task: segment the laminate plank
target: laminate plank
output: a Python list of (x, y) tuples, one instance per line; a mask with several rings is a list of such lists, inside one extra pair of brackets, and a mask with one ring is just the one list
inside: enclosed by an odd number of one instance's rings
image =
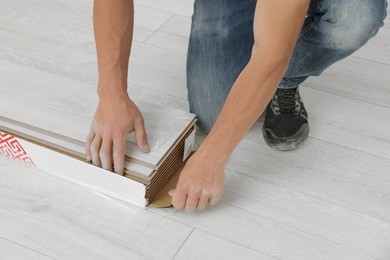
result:
[[(35, 23), (45, 18), (50, 20), (54, 20), (54, 23), (65, 22), (70, 26), (76, 26), (91, 30), (92, 32), (93, 22), (92, 18), (93, 14), (93, 1), (67, 1), (66, 3), (56, 0), (51, 0), (43, 4), (36, 0), (25, 1), (16, 3), (8, 0), (4, 0), (4, 5), (0, 8), (1, 14), (4, 20), (14, 20), (21, 19), (25, 21), (29, 21)], [(146, 40), (150, 35), (167, 21), (172, 15), (171, 13), (150, 8), (146, 8), (142, 6), (136, 5), (135, 7), (134, 36), (134, 41), (142, 42)], [(149, 19), (149, 17), (153, 17), (153, 19)]]
[[(4, 95), (0, 96), (0, 108), (3, 116), (71, 138), (83, 145), (91, 124), (94, 110), (97, 104), (97, 99), (96, 95), (90, 86), (41, 71), (34, 70), (26, 67), (6, 62), (1, 62), (0, 67), (6, 75), (0, 77), (0, 88)], [(157, 105), (147, 101), (135, 100), (145, 119), (145, 126), (148, 133), (151, 152), (146, 154), (137, 148), (134, 134), (129, 134), (126, 153), (129, 157), (152, 166), (156, 166), (181, 133), (193, 120), (194, 116), (184, 111)], [(25, 113), (27, 108), (30, 113)], [(16, 88), (18, 92), (14, 93)]]
[[(231, 205), (223, 199), (218, 206), (209, 209), (201, 213), (196, 212), (191, 214), (175, 211), (163, 209), (158, 210), (154, 209), (149, 210), (169, 218), (191, 226), (197, 229), (214, 235), (238, 245), (277, 259), (298, 259), (302, 260), (309, 259), (348, 259), (355, 260), (372, 259), (374, 258), (366, 253), (344, 244), (339, 244), (331, 240), (311, 234), (305, 230), (301, 230), (267, 218), (260, 216), (241, 208)], [(376, 255), (384, 255), (386, 248), (382, 248)], [(388, 258), (376, 258), (383, 260)]]
[[(250, 177), (246, 177), (241, 174), (228, 171), (228, 176), (224, 201), (228, 203), (242, 209), (252, 213), (287, 225), (328, 240), (340, 245), (344, 245), (375, 259), (387, 259), (390, 255), (390, 222), (385, 221), (374, 218), (361, 213), (357, 213), (331, 203), (324, 202), (304, 195), (300, 192), (296, 193), (276, 185), (271, 185), (267, 182), (258, 181)], [(382, 190), (373, 188), (370, 182), (365, 189), (369, 192), (373, 190), (380, 196), (386, 196), (390, 187), (389, 181), (387, 184), (387, 189)], [(341, 177), (334, 182), (342, 182), (346, 189), (350, 187), (343, 181), (348, 178)], [(388, 216), (390, 212), (390, 201), (387, 199), (386, 211)], [(358, 183), (358, 181), (350, 177), (349, 181)], [(299, 170), (297, 169), (289, 170), (294, 174)], [(329, 190), (333, 189), (329, 186)], [(337, 190), (333, 190), (337, 194)], [(340, 195), (340, 199), (344, 199)]]
[(243, 259), (248, 260), (252, 259), (261, 260), (270, 260), (275, 258), (267, 256), (258, 252), (249, 249), (245, 247), (240, 246), (231, 242), (209, 234), (195, 229), (191, 234), (182, 247), (178, 253), (174, 258), (174, 260), (193, 260), (200, 259), (204, 260), (219, 259), (229, 260), (238, 259)]
[(187, 16), (191, 16), (193, 12), (193, 5), (194, 1), (192, 0), (151, 0), (145, 1), (139, 0), (135, 0), (136, 5), (141, 5), (147, 7), (177, 14)]
[(309, 137), (306, 144), (294, 152), (279, 152), (267, 147), (261, 135), (261, 122), (257, 124), (235, 151), (227, 165), (228, 169), (295, 191), (300, 192), (312, 197), (390, 222), (390, 202), (388, 194), (390, 187), (390, 178), (388, 174), (390, 170), (390, 160), (335, 144)]
[[(97, 69), (96, 54), (92, 28), (85, 28), (67, 23), (66, 21), (56, 20), (50, 17), (31, 15), (25, 13), (13, 15), (12, 11), (4, 7), (1, 9), (4, 25), (4, 29), (0, 28), (4, 37), (0, 38), (0, 59), (14, 62), (91, 84), (97, 85)], [(186, 96), (185, 81), (185, 56), (174, 52), (168, 52), (162, 49), (134, 42), (130, 61), (129, 80), (130, 87), (134, 84), (164, 92), (173, 96), (182, 98)], [(27, 18), (18, 19), (18, 16)], [(155, 72), (152, 76), (149, 71)]]
[[(155, 212), (238, 244), (281, 259), (319, 259), (323, 258), (334, 259), (388, 259), (390, 255), (390, 204), (388, 193), (390, 186), (388, 173), (390, 169), (390, 161), (388, 160), (315, 139), (309, 139), (309, 143), (293, 153), (287, 153), (272, 151), (259, 141), (259, 133), (253, 129), (235, 152), (227, 165), (225, 191), (221, 205), (194, 216), (170, 211), (161, 211)], [(279, 238), (298, 233), (285, 229), (278, 237), (278, 228), (271, 228), (268, 220), (299, 230), (343, 248), (334, 248), (327, 252), (329, 245), (325, 246), (323, 241), (317, 241), (317, 249), (308, 245), (299, 253), (294, 253), (283, 246), (282, 252), (289, 251), (291, 255), (287, 256), (274, 253), (277, 249), (273, 247)], [(267, 232), (263, 225), (269, 226), (272, 231)], [(295, 238), (288, 238), (291, 247)], [(254, 215), (267, 220), (254, 219)], [(299, 241), (299, 246), (303, 245), (304, 241)]]
[[(390, 107), (390, 89), (387, 84), (390, 80), (390, 74), (387, 73), (390, 69), (390, 65), (387, 64), (374, 62), (369, 60), (355, 57), (348, 57), (348, 58), (333, 65), (325, 71), (318, 77), (311, 77), (302, 84), (305, 86), (341, 96), (366, 102), (377, 104), (386, 107)], [(389, 55), (382, 55), (387, 57)]]
[(192, 228), (152, 213), (133, 205), (125, 203), (119, 203), (115, 200), (25, 166), (4, 157), (0, 157), (0, 217), (0, 234), (10, 240), (55, 259), (172, 259), (192, 230)]
[(1, 258), (4, 260), (15, 260), (20, 259), (39, 260), (45, 260), (54, 259), (39, 253), (39, 252), (30, 249), (22, 246), (18, 244), (0, 237), (0, 246)]
[(390, 65), (390, 28), (383, 27), (385, 28), (380, 29), (379, 33), (372, 39), (362, 48), (353, 54), (353, 56), (370, 60), (377, 62), (384, 63)]
[[(336, 144), (342, 145), (346, 147), (373, 154), (385, 158), (390, 159), (390, 132), (383, 129), (390, 129), (390, 108), (347, 98), (333, 94), (309, 88), (301, 88), (301, 93), (309, 114), (309, 120), (311, 129), (310, 136)], [(383, 89), (382, 95), (385, 95), (389, 90)]]

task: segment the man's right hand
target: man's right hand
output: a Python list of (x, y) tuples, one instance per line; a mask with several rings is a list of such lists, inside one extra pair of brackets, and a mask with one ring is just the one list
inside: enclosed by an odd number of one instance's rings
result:
[(149, 152), (149, 148), (144, 125), (144, 120), (141, 113), (135, 104), (130, 99), (127, 94), (101, 96), (98, 107), (93, 120), (91, 128), (86, 141), (86, 157), (87, 161), (91, 161), (95, 165), (110, 171), (115, 171), (115, 173), (123, 175), (124, 169), (126, 141), (128, 133), (135, 131), (136, 141), (140, 149), (145, 153)]

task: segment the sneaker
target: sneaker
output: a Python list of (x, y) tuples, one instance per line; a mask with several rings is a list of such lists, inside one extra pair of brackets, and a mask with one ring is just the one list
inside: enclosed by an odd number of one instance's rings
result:
[(282, 150), (284, 151), (296, 149), (307, 139), (309, 131), (308, 119), (308, 115), (300, 96), (298, 87), (290, 89), (278, 89), (266, 109), (266, 113), (262, 131), (266, 143), (272, 148), (276, 150)]

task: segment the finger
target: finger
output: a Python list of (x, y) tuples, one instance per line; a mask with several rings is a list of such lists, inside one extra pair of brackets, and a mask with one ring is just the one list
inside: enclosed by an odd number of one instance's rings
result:
[(143, 118), (134, 123), (135, 131), (136, 140), (138, 145), (138, 146), (143, 152), (148, 153), (150, 150), (147, 139), (147, 135), (145, 130)]
[(92, 159), (91, 153), (91, 149), (90, 147), (95, 136), (95, 132), (91, 130), (88, 135), (86, 141), (86, 159), (89, 163)]
[(187, 197), (187, 193), (182, 191), (183, 192), (179, 192), (177, 189), (173, 192), (172, 197), (172, 204), (175, 209), (182, 209), (184, 208)]
[(126, 136), (121, 137), (123, 138), (116, 138), (118, 139), (114, 140), (113, 147), (113, 158), (114, 170), (116, 174), (118, 174), (123, 175), (124, 173), (125, 153)]
[(101, 136), (96, 134), (94, 138), (90, 147), (91, 151), (92, 161), (93, 164), (99, 167), (101, 167), (101, 163), (99, 155), (100, 148), (101, 148), (102, 141), (102, 137)]
[(101, 148), (99, 152), (99, 155), (103, 170), (104, 169), (110, 171), (112, 171), (112, 139), (109, 137), (105, 137), (107, 138), (103, 138), (102, 144)]
[(210, 198), (207, 196), (201, 196), (203, 197), (199, 198), (197, 206), (197, 210), (201, 210), (200, 211), (205, 209), (208, 203)]
[(196, 208), (198, 203), (199, 197), (199, 196), (195, 194), (193, 195), (189, 195), (187, 198), (185, 205), (185, 210), (189, 212), (193, 212)]
[(209, 204), (213, 206), (214, 205), (216, 205), (219, 201), (221, 197), (221, 195), (217, 195), (219, 196), (214, 196), (210, 197), (209, 201), (208, 202)]

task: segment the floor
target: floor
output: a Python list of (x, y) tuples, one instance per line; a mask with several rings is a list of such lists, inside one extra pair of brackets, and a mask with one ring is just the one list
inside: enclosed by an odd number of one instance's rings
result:
[[(308, 79), (300, 89), (309, 113), (311, 128), (310, 137), (302, 148), (293, 152), (276, 152), (266, 146), (261, 136), (261, 119), (253, 128), (236, 150), (226, 168), (226, 189), (220, 204), (203, 212), (191, 214), (170, 209), (143, 209), (108, 197), (19, 164), (6, 158), (0, 158), (0, 259), (212, 259), (355, 260), (390, 260), (390, 254), (390, 44), (390, 21), (388, 17), (387, 24), (369, 44), (352, 56), (333, 66), (320, 77)], [(0, 68), (15, 73), (29, 72), (26, 77), (55, 77), (58, 81), (67, 80), (89, 86), (93, 92), (98, 78), (92, 26), (92, 0), (18, 0), (0, 0)], [(130, 94), (182, 109), (187, 110), (185, 82), (185, 59), (193, 0), (136, 0), (136, 28), (130, 68)], [(13, 82), (8, 73), (0, 73), (0, 83)]]

